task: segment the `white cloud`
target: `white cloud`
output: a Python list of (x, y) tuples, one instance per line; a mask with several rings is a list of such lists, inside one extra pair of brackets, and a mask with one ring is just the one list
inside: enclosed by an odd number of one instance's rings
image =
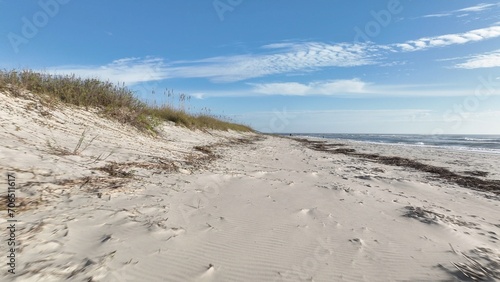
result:
[(206, 96), (206, 94), (202, 92), (197, 92), (189, 94), (190, 96), (195, 98), (198, 99), (204, 99)]
[[(349, 79), (323, 81), (301, 82), (294, 81), (273, 83), (248, 83), (251, 88), (228, 91), (213, 91), (205, 93), (207, 97), (248, 96), (271, 95), (298, 96), (328, 95), (333, 96), (347, 95), (353, 97), (367, 96), (374, 97), (439, 97), (465, 96), (474, 95), (475, 89), (458, 88), (447, 84), (417, 84), (413, 85), (409, 84), (391, 85), (377, 84), (370, 82), (363, 81), (357, 78)], [(488, 78), (486, 82), (488, 89), (497, 85), (496, 81), (491, 80), (495, 78)], [(494, 90), (490, 95), (499, 95), (500, 92)]]
[(162, 80), (168, 78), (163, 60), (158, 58), (123, 58), (102, 66), (67, 66), (50, 68), (46, 70), (48, 73), (55, 74), (74, 74), (80, 77), (87, 78), (97, 78), (103, 80), (108, 80), (114, 83), (124, 83), (127, 85), (131, 85), (143, 82), (156, 81)]
[(457, 10), (455, 11), (458, 12), (480, 12), (488, 9), (492, 7), (499, 6), (500, 3), (492, 4), (481, 3), (481, 4)]
[(440, 17), (441, 17), (451, 16), (453, 14), (449, 13), (440, 13), (438, 14), (432, 14), (421, 16), (424, 18)]
[(489, 53), (475, 55), (469, 58), (466, 62), (458, 64), (454, 67), (458, 68), (469, 69), (485, 68), (500, 67), (500, 49), (497, 50)]
[[(332, 44), (319, 42), (279, 43), (262, 46), (258, 52), (252, 54), (212, 57), (199, 60), (193, 60), (166, 62), (160, 58), (127, 58), (116, 60), (108, 64), (100, 66), (64, 66), (49, 68), (49, 73), (64, 74), (75, 74), (82, 77), (92, 77), (115, 82), (122, 82), (128, 85), (157, 81), (172, 78), (204, 78), (214, 82), (233, 82), (285, 74), (300, 74), (316, 71), (325, 68), (367, 66), (365, 65), (395, 66), (394, 61), (388, 56), (400, 52), (419, 51), (434, 48), (480, 41), (492, 38), (500, 37), (500, 25), (468, 31), (463, 33), (451, 34), (422, 38), (401, 43), (387, 45), (342, 43)], [(340, 85), (338, 81), (331, 85), (311, 85), (279, 84), (262, 86), (258, 89), (262, 93), (278, 90), (284, 94), (291, 95), (303, 95), (312, 91), (321, 94), (354, 91), (361, 92), (365, 90), (360, 81), (354, 82), (346, 86)], [(475, 66), (472, 62), (459, 67)]]
[(367, 84), (359, 79), (353, 79), (351, 80), (339, 80), (322, 83), (318, 84), (319, 85), (314, 85), (318, 90), (320, 94), (329, 95), (339, 93), (364, 93)]
[(458, 14), (460, 14), (456, 16), (461, 17), (465, 15), (461, 13), (467, 13), (471, 12), (475, 13), (484, 11), (496, 7), (500, 7), (500, 3), (494, 3), (496, 4), (491, 3), (487, 4), (488, 3), (481, 3), (474, 6), (472, 6), (460, 9), (447, 12), (425, 15), (421, 17), (423, 18), (442, 17), (446, 17)]
[(347, 43), (331, 44), (316, 42), (306, 42), (304, 43), (286, 43), (272, 44), (262, 47), (263, 50), (272, 50), (261, 54), (238, 55), (215, 57), (199, 60), (171, 62), (167, 65), (162, 59), (154, 58), (128, 58), (116, 60), (109, 64), (102, 66), (70, 66), (56, 67), (48, 70), (53, 73), (72, 73), (85, 77), (97, 77), (110, 80), (114, 82), (118, 81), (133, 84), (142, 82), (162, 80), (168, 78), (207, 78), (215, 82), (232, 82), (278, 74), (298, 72), (307, 72), (326, 67), (350, 67), (374, 64), (378, 54), (371, 49), (377, 48), (369, 44), (353, 44)]
[[(301, 115), (320, 114), (363, 114), (370, 115), (377, 114), (387, 116), (401, 116), (410, 117), (413, 115), (429, 116), (433, 111), (426, 109), (371, 109), (367, 110), (353, 109), (347, 109), (345, 110), (304, 110), (290, 111), (286, 110), (286, 114), (297, 116)], [(246, 116), (272, 116), (276, 115), (276, 111), (262, 111), (260, 112), (252, 112), (244, 114)]]
[(330, 44), (315, 42), (308, 42), (304, 43), (295, 43), (273, 44), (262, 47), (267, 50), (271, 49), (276, 52), (269, 54), (240, 55), (210, 58), (189, 63), (172, 64), (174, 65), (170, 70), (172, 74), (178, 77), (192, 77), (208, 78), (216, 82), (231, 82), (272, 75), (295, 72), (305, 72), (326, 67), (350, 67), (374, 64), (377, 54), (371, 51), (373, 45), (363, 44), (350, 44), (346, 43), (336, 44)]
[[(400, 124), (406, 126), (406, 130), (414, 130), (416, 127), (408, 127), (408, 123), (414, 125), (418, 122), (422, 121), (427, 122), (436, 120), (435, 113), (432, 111), (424, 109), (379, 109), (367, 110), (355, 109), (333, 110), (304, 110), (290, 111), (285, 107), (282, 109), (277, 109), (273, 111), (240, 113), (232, 116), (239, 120), (252, 120), (252, 126), (258, 130), (264, 132), (313, 132), (317, 133), (326, 132), (373, 132), (374, 129), (381, 133), (380, 130), (391, 130), (392, 126), (388, 125)], [(278, 116), (286, 121), (285, 125), (278, 125), (274, 122)]]
[(349, 80), (341, 80), (323, 81), (313, 82), (306, 84), (295, 82), (273, 83), (251, 84), (254, 87), (252, 91), (260, 94), (277, 95), (329, 95), (355, 93), (363, 93), (365, 90), (366, 83), (358, 79), (353, 79)]
[(296, 44), (289, 42), (291, 43), (282, 42), (284, 43), (275, 43), (269, 44), (262, 46), (262, 48), (267, 49), (273, 49), (288, 48), (292, 47)]
[(500, 26), (494, 26), (490, 27), (479, 29), (469, 31), (464, 33), (450, 34), (432, 37), (426, 37), (415, 40), (413, 40), (398, 44), (394, 44), (391, 46), (398, 48), (402, 51), (410, 52), (411, 51), (418, 51), (431, 48), (448, 46), (450, 45), (463, 44), (471, 42), (475, 42), (493, 38), (500, 37)]
[(380, 66), (385, 67), (402, 66), (407, 64), (409, 62), (405, 61), (391, 61), (393, 62), (388, 62), (379, 64)]
[(275, 94), (282, 95), (304, 95), (310, 93), (312, 87), (308, 85), (295, 82), (287, 82), (285, 83), (274, 83), (258, 84), (254, 84), (254, 91), (258, 93), (264, 94), (275, 95)]

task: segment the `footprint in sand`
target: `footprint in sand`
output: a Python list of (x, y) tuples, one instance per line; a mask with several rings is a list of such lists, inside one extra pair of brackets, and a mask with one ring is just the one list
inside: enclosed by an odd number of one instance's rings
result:
[(352, 238), (354, 239), (349, 239), (349, 243), (350, 242), (355, 246), (357, 246), (358, 250), (362, 250), (365, 246), (365, 244), (364, 240), (363, 240), (359, 238)]

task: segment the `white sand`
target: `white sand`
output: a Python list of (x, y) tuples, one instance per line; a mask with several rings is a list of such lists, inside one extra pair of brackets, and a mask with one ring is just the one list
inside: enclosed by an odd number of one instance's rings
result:
[[(23, 199), (25, 211), (18, 213), (17, 238), (21, 244), (15, 276), (8, 275), (6, 263), (0, 262), (0, 281), (94, 281), (386, 281), (451, 280), (462, 277), (452, 262), (473, 265), (461, 252), (489, 268), (500, 262), (500, 200), (494, 195), (467, 189), (439, 180), (429, 178), (429, 174), (402, 167), (389, 166), (350, 156), (314, 151), (293, 140), (271, 137), (248, 144), (233, 142), (236, 138), (255, 138), (253, 134), (193, 131), (165, 124), (159, 137), (149, 137), (128, 126), (100, 118), (96, 114), (73, 108), (47, 109), (35, 100), (15, 99), (0, 93), (0, 173), (15, 172), (20, 187), (16, 196)], [(457, 172), (475, 168), (491, 172), (493, 179), (498, 179), (499, 156), (443, 152), (439, 154), (432, 150), (407, 148), (403, 156), (444, 165)], [(190, 165), (187, 161), (205, 156), (192, 147), (220, 143), (215, 149), (220, 158), (200, 166)], [(352, 148), (391, 155), (401, 155), (400, 147), (348, 144)], [(120, 164), (118, 171), (133, 173), (131, 177), (114, 177), (98, 169), (113, 162)], [(85, 128), (87, 134), (77, 154), (60, 155), (61, 150), (72, 152)], [(7, 245), (2, 238), (2, 256), (6, 260)], [(179, 171), (167, 171), (169, 163), (175, 163)], [(465, 158), (466, 166), (454, 161), (457, 157)], [(1, 216), (0, 227), (7, 226), (6, 217)], [(3, 194), (8, 189), (3, 178), (1, 184)], [(95, 135), (95, 141), (82, 150)]]

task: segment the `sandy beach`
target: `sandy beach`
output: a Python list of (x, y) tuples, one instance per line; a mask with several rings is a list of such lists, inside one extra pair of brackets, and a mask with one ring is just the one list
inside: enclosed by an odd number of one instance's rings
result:
[[(158, 136), (150, 136), (127, 125), (100, 117), (97, 113), (74, 107), (48, 108), (35, 97), (16, 98), (0, 93), (0, 146), (1, 196), (2, 258), (0, 280), (5, 281), (426, 281), (492, 280), (500, 278), (500, 155), (415, 147), (403, 147), (333, 140), (314, 139), (307, 141), (250, 133), (192, 130), (166, 123), (162, 125)], [(8, 173), (16, 176), (15, 238), (17, 245), (15, 275), (9, 275), (7, 235), (7, 177)]]

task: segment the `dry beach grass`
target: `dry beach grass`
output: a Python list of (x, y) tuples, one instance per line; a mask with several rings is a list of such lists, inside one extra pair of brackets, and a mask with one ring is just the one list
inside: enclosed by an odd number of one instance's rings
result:
[[(81, 107), (97, 109), (101, 113), (108, 117), (130, 124), (140, 129), (155, 132), (155, 128), (160, 122), (169, 121), (191, 128), (202, 128), (222, 130), (253, 131), (250, 127), (225, 121), (205, 114), (188, 114), (184, 108), (175, 108), (171, 105), (149, 105), (136, 98), (133, 91), (124, 86), (118, 86), (110, 82), (106, 82), (96, 79), (83, 79), (72, 75), (62, 76), (39, 73), (30, 70), (14, 71), (0, 71), (0, 89), (17, 97), (27, 96), (26, 91), (40, 97), (39, 102), (50, 109), (61, 103), (65, 105), (73, 105)], [(179, 97), (183, 103), (187, 96), (181, 93)], [(167, 91), (169, 96), (176, 96), (172, 91)], [(47, 110), (41, 114), (50, 114)]]

